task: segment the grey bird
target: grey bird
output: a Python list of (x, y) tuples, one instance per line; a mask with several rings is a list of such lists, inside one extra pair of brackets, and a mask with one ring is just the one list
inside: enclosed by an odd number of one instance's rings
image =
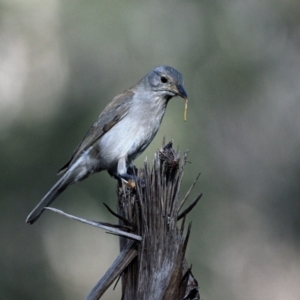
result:
[(80, 181), (97, 172), (107, 170), (110, 175), (118, 179), (122, 179), (126, 180), (133, 179), (133, 175), (128, 174), (128, 168), (133, 166), (132, 162), (144, 151), (154, 138), (158, 130), (165, 112), (168, 102), (172, 97), (179, 96), (187, 100), (187, 95), (183, 87), (183, 79), (181, 74), (173, 68), (168, 66), (159, 66), (152, 70), (135, 85), (117, 96), (108, 104), (99, 116), (97, 121), (91, 127), (81, 142), (74, 151), (71, 158), (58, 172), (62, 176), (37, 205), (29, 215), (26, 220), (27, 223), (32, 224), (38, 219), (43, 212), (45, 207), (49, 206), (69, 185)]

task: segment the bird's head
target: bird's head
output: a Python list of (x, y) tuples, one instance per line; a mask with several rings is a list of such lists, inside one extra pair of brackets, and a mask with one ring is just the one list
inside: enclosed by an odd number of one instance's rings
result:
[(187, 100), (187, 95), (183, 87), (183, 80), (182, 76), (178, 71), (171, 67), (167, 66), (159, 66), (154, 69), (147, 74), (146, 77), (150, 86), (152, 91), (158, 93), (166, 99), (168, 100), (175, 96), (179, 96)]

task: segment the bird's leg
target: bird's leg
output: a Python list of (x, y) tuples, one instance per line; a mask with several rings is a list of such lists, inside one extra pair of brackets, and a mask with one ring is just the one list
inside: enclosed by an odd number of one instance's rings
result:
[(138, 169), (134, 166), (132, 162), (130, 162), (127, 167), (127, 174), (132, 175), (137, 178)]
[(139, 182), (140, 183), (144, 181), (136, 176), (138, 170), (137, 169), (132, 163), (133, 162), (128, 163), (126, 157), (121, 157), (123, 158), (119, 159), (117, 169), (117, 173), (115, 176), (116, 179), (121, 180), (125, 180), (131, 187), (135, 187), (136, 183), (137, 182)]
[(124, 174), (118, 174), (117, 173), (116, 178), (121, 179), (128, 181), (131, 180), (138, 181), (138, 177), (131, 174), (126, 173)]
[(117, 180), (125, 181), (125, 182), (129, 187), (134, 188), (135, 188), (138, 183), (141, 187), (144, 187), (145, 185), (145, 180), (134, 175), (126, 173), (127, 174), (119, 174), (115, 175), (115, 178), (119, 179)]

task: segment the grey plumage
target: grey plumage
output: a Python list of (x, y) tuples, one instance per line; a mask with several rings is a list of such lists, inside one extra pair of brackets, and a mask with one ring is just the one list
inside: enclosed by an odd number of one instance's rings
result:
[(132, 176), (126, 173), (128, 168), (132, 163), (132, 161), (142, 153), (154, 138), (158, 130), (165, 112), (168, 101), (175, 96), (179, 96), (186, 99), (187, 95), (183, 87), (183, 80), (181, 74), (173, 68), (166, 66), (159, 66), (151, 71), (134, 86), (117, 96), (107, 105), (81, 142), (74, 151), (70, 160), (60, 169), (58, 173), (63, 175), (38, 204), (28, 216), (26, 222), (31, 224), (35, 222), (43, 212), (45, 207), (49, 206), (70, 184), (80, 181), (86, 178), (90, 175), (103, 170), (107, 170), (112, 177), (128, 179)]

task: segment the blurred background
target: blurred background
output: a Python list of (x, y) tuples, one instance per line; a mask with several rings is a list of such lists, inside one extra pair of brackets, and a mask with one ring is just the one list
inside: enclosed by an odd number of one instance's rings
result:
[[(249, 1), (245, 0), (217, 1), (118, 1), (0, 0), (0, 166), (2, 171), (0, 185), (0, 299), (83, 299), (118, 255), (118, 238), (47, 211), (33, 227), (25, 224), (26, 216), (57, 179), (56, 172), (70, 157), (74, 149), (106, 104), (116, 95), (134, 84), (151, 69), (162, 64), (173, 66), (183, 74), (189, 99), (188, 120), (183, 122), (184, 103), (180, 97), (170, 102), (159, 133), (150, 146), (135, 163), (140, 167), (146, 155), (151, 162), (155, 150), (159, 148), (164, 135), (183, 151), (189, 148), (189, 156), (181, 193), (182, 198), (199, 171), (202, 175), (192, 195), (203, 192), (203, 198), (187, 219), (193, 222), (187, 257), (200, 286), (201, 299), (247, 300), (276, 299), (300, 299), (300, 25), (300, 4), (298, 0)], [(52, 206), (85, 218), (111, 222), (116, 221), (107, 212), (102, 202), (116, 208), (116, 182), (103, 172), (67, 189)], [(102, 299), (120, 299), (120, 283), (115, 290), (109, 290)]]

